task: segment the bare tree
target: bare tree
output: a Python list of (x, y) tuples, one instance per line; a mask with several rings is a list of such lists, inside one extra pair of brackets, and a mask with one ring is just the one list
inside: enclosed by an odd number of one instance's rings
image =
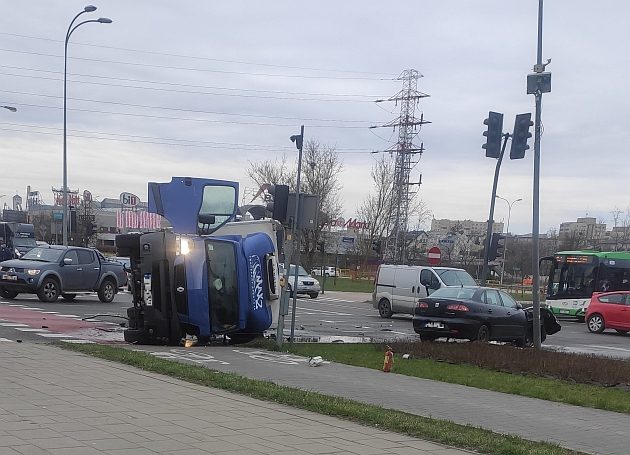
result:
[(285, 155), (284, 154), (281, 160), (268, 161), (270, 160), (255, 162), (249, 161), (250, 166), (247, 172), (249, 177), (260, 187), (264, 184), (287, 184), (292, 187), (295, 177), (288, 168)]

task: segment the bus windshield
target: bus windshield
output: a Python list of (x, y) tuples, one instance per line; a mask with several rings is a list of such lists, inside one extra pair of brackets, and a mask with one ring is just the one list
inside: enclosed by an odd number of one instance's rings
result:
[(605, 292), (621, 290), (630, 290), (630, 260), (618, 258), (611, 258), (612, 255), (621, 256), (621, 253), (569, 254), (559, 253), (554, 256), (547, 288), (547, 298), (552, 299), (575, 298), (591, 298), (594, 292)]

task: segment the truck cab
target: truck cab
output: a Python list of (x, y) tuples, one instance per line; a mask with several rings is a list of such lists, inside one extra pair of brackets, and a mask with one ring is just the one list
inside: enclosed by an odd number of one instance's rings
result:
[(238, 183), (218, 180), (174, 177), (170, 183), (149, 183), (149, 210), (166, 217), (174, 228), (171, 230), (141, 234), (118, 235), (116, 239), (118, 254), (131, 258), (133, 307), (128, 309), (129, 327), (125, 332), (125, 341), (143, 344), (178, 344), (185, 336), (195, 336), (202, 342), (222, 334), (234, 342), (246, 342), (261, 334), (277, 320), (280, 292), (278, 279), (277, 242), (280, 224), (269, 219), (245, 222), (234, 221), (238, 210)]

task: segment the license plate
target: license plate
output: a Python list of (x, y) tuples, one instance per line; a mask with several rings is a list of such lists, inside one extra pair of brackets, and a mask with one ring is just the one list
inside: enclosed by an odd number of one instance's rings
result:
[(17, 276), (13, 275), (3, 275), (2, 278), (4, 280), (17, 280)]
[(563, 314), (569, 314), (570, 312), (570, 310), (566, 309), (560, 309), (559, 312)]
[(430, 328), (444, 328), (444, 326), (442, 323), (438, 322), (427, 322), (425, 325), (425, 327)]

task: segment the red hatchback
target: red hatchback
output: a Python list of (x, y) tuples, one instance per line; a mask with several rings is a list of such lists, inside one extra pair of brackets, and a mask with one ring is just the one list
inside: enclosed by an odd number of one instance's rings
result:
[(593, 294), (592, 298), (586, 313), (586, 321), (589, 332), (600, 333), (607, 329), (614, 329), (618, 332), (624, 334), (630, 332), (630, 291), (617, 291), (615, 292), (599, 293)]

